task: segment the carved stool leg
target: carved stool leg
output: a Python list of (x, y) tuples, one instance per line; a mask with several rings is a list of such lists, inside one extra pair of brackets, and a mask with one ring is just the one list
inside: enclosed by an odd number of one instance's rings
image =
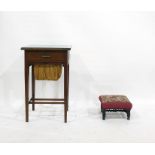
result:
[(102, 119), (105, 120), (106, 112), (103, 108), (102, 111)]
[(127, 120), (130, 120), (130, 110), (128, 110), (126, 111), (127, 115)]

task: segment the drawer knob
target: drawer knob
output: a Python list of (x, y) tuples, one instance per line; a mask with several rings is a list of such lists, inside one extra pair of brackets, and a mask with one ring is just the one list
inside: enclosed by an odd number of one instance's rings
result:
[(40, 57), (44, 58), (50, 58), (52, 56), (44, 55)]

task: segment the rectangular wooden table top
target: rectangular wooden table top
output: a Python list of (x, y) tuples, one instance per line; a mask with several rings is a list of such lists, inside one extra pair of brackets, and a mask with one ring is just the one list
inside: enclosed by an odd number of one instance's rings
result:
[(21, 48), (21, 50), (26, 50), (24, 51), (31, 50), (37, 51), (40, 50), (55, 50), (59, 51), (60, 50), (61, 51), (62, 50), (66, 51), (71, 50), (71, 46), (69, 45), (29, 45), (31, 46), (26, 46)]
[(22, 47), (22, 48), (20, 49), (25, 51), (25, 60), (28, 64), (32, 65), (30, 64), (39, 63), (63, 63), (67, 62), (68, 63), (69, 52), (71, 48), (71, 46), (67, 45), (51, 45), (45, 46), (37, 45), (33, 46), (35, 45), (31, 46)]

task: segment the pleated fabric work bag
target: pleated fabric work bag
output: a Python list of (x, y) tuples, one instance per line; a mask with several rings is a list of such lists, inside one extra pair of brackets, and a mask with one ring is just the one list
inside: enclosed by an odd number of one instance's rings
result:
[(62, 71), (62, 65), (54, 65), (48, 64), (42, 65), (43, 64), (39, 65), (35, 65), (34, 67), (34, 71), (35, 79), (38, 80), (52, 80), (56, 81), (61, 77)]

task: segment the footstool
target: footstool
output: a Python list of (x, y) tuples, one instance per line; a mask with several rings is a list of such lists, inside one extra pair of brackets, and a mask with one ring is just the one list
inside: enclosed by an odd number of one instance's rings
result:
[(127, 119), (130, 120), (130, 111), (132, 107), (132, 104), (126, 96), (122, 95), (102, 95), (98, 97), (100, 98), (99, 99), (101, 103), (101, 109), (103, 121), (104, 119), (105, 121), (106, 111), (114, 112), (113, 111), (115, 112), (118, 111), (126, 112), (127, 116)]

